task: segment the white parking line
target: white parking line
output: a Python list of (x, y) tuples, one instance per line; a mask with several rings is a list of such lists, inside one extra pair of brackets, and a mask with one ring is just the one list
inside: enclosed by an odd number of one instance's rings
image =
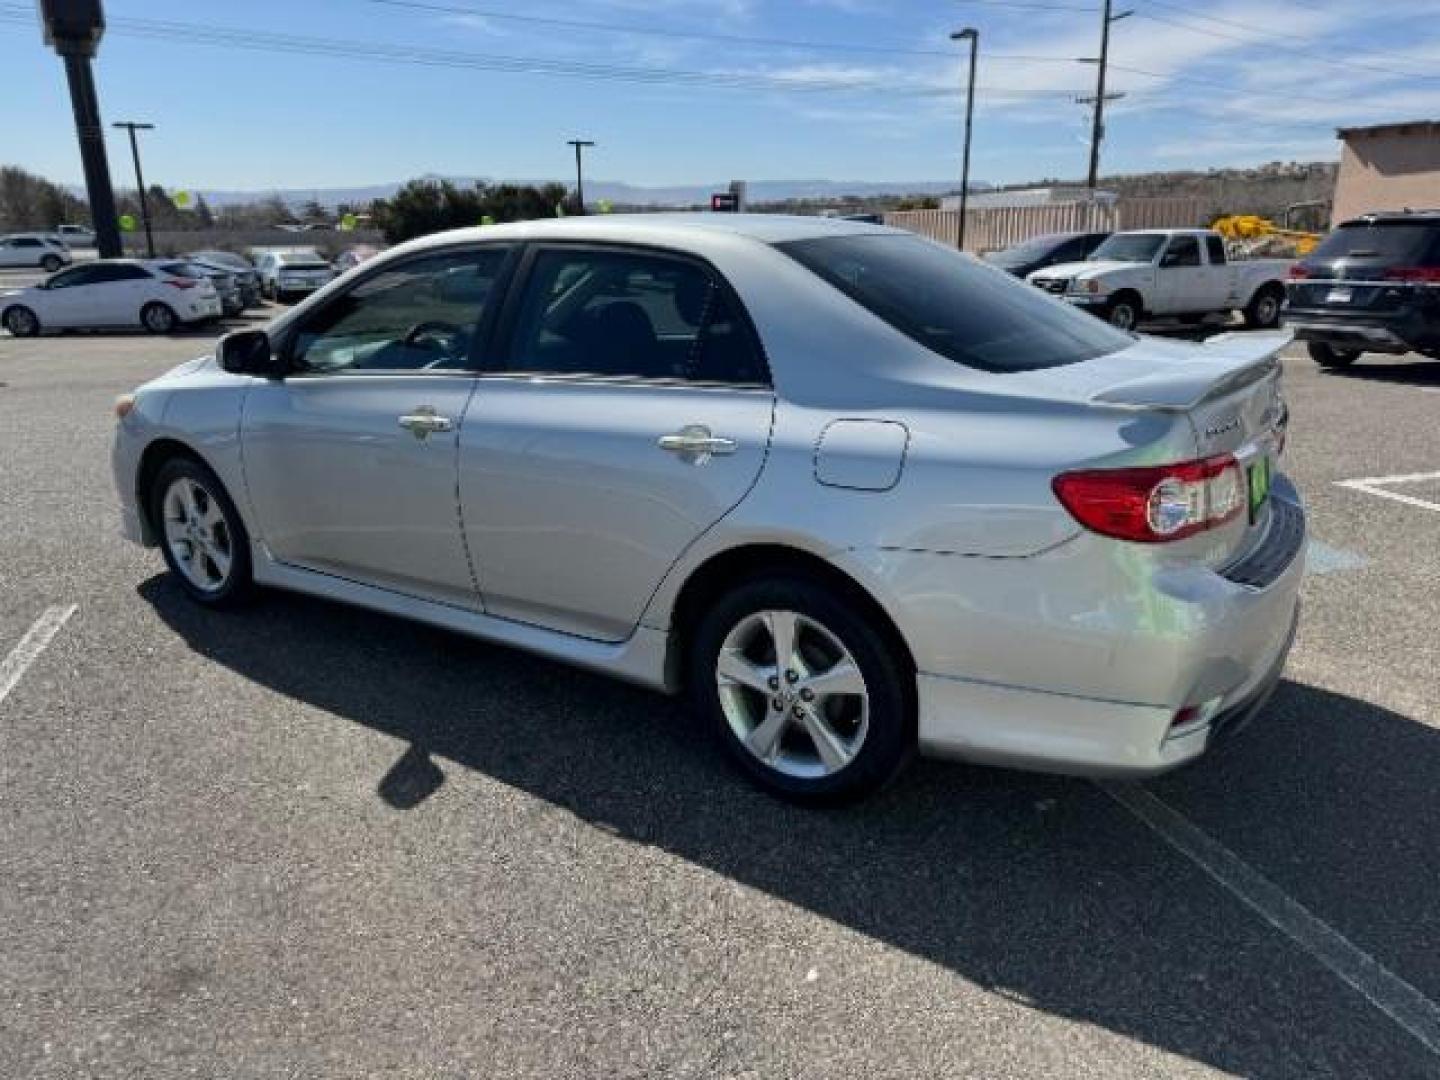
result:
[(1386, 1014), (1432, 1053), (1440, 1057), (1440, 1008), (1415, 988), (1329, 926), (1229, 850), (1155, 796), (1137, 786), (1098, 780), (1097, 786), (1207, 874)]
[(1440, 480), (1440, 472), (1351, 479), (1337, 482), (1337, 486), (1360, 491), (1406, 504), (1434, 511), (1440, 513), (1440, 503), (1433, 502), (1386, 489), (1392, 485), (1400, 485)]
[(77, 604), (66, 606), (52, 606), (45, 609), (32, 625), (21, 640), (0, 663), (0, 704), (4, 701), (30, 667), (77, 609)]

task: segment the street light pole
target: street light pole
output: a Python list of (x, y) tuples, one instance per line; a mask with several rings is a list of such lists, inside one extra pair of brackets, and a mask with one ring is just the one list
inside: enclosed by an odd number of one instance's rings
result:
[(582, 153), (584, 149), (595, 147), (595, 142), (588, 140), (572, 139), (567, 142), (574, 148), (576, 167), (577, 199), (579, 212), (582, 216), (586, 213), (585, 206), (583, 183), (583, 172)]
[(155, 259), (155, 252), (151, 222), (149, 213), (147, 196), (142, 174), (136, 134), (136, 130), (154, 130), (154, 125), (150, 123), (130, 122), (114, 122), (114, 127), (128, 130), (133, 159), (142, 218), (145, 233), (148, 258)]
[(122, 252), (98, 103), (91, 64), (104, 33), (105, 23), (100, 0), (85, 4), (72, 0), (40, 0), (39, 6), (44, 40), (64, 61), (90, 208), (91, 222), (96, 233), (98, 254), (105, 258), (118, 257)]
[(969, 27), (951, 34), (951, 40), (969, 40), (970, 50), (964, 130), (959, 218), (957, 232), (957, 249), (963, 252), (965, 248), (966, 220), (968, 211), (968, 194), (970, 183), (970, 170), (974, 99), (979, 33), (974, 27)]

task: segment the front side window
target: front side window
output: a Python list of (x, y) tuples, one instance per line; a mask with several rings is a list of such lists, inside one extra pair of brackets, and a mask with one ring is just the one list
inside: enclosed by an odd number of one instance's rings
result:
[(464, 369), (470, 366), (471, 350), (509, 250), (493, 247), (482, 250), (453, 251), (414, 258), (382, 268), (324, 307), (300, 327), (291, 347), (291, 362), (301, 372), (400, 371)]
[(834, 288), (915, 341), (938, 354), (964, 366), (995, 372), (1010, 372), (1048, 368), (1083, 361), (1132, 346), (1132, 337), (1006, 274), (918, 236), (867, 234), (787, 242), (776, 246)]
[(1186, 235), (1173, 237), (1160, 265), (1166, 267), (1197, 267), (1201, 265), (1200, 247), (1198, 237)]
[(63, 271), (49, 278), (45, 287), (52, 290), (96, 283), (99, 279), (98, 274), (104, 268), (99, 266), (82, 266)]
[(706, 268), (690, 260), (640, 252), (587, 250), (541, 250), (533, 262), (512, 337), (511, 369), (558, 374), (689, 381), (750, 385), (768, 383), (767, 369), (746, 323), (730, 295)]

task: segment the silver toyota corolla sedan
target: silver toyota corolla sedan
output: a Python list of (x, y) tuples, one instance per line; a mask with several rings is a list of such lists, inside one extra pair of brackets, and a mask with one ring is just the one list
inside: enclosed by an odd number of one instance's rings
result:
[(246, 331), (120, 400), (113, 462), (127, 537), (159, 548), (179, 585), (198, 603), (220, 608), (263, 584), (356, 604), (527, 649), (670, 692), (685, 690), (743, 771), (772, 791), (803, 802), (853, 798), (891, 779), (914, 751), (1060, 772), (1142, 776), (1190, 761), (1257, 710), (1278, 678), (1295, 631), (1306, 524), (1299, 496), (1277, 467), (1287, 428), (1277, 355), (1285, 335), (1224, 335), (1199, 346), (1124, 334), (987, 266), (917, 236), (851, 221), (719, 215), (576, 218), (451, 232), (403, 245), (361, 265), (264, 329)]

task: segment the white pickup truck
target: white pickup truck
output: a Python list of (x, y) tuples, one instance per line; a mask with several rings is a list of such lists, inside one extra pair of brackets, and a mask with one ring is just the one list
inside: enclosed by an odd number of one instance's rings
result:
[(1284, 284), (1291, 263), (1284, 259), (1229, 261), (1223, 237), (1210, 230), (1146, 230), (1114, 233), (1084, 261), (1054, 265), (1031, 273), (1026, 280), (1128, 331), (1148, 317), (1175, 317), (1195, 323), (1212, 314), (1241, 311), (1248, 326), (1267, 329), (1278, 324), (1285, 295)]

